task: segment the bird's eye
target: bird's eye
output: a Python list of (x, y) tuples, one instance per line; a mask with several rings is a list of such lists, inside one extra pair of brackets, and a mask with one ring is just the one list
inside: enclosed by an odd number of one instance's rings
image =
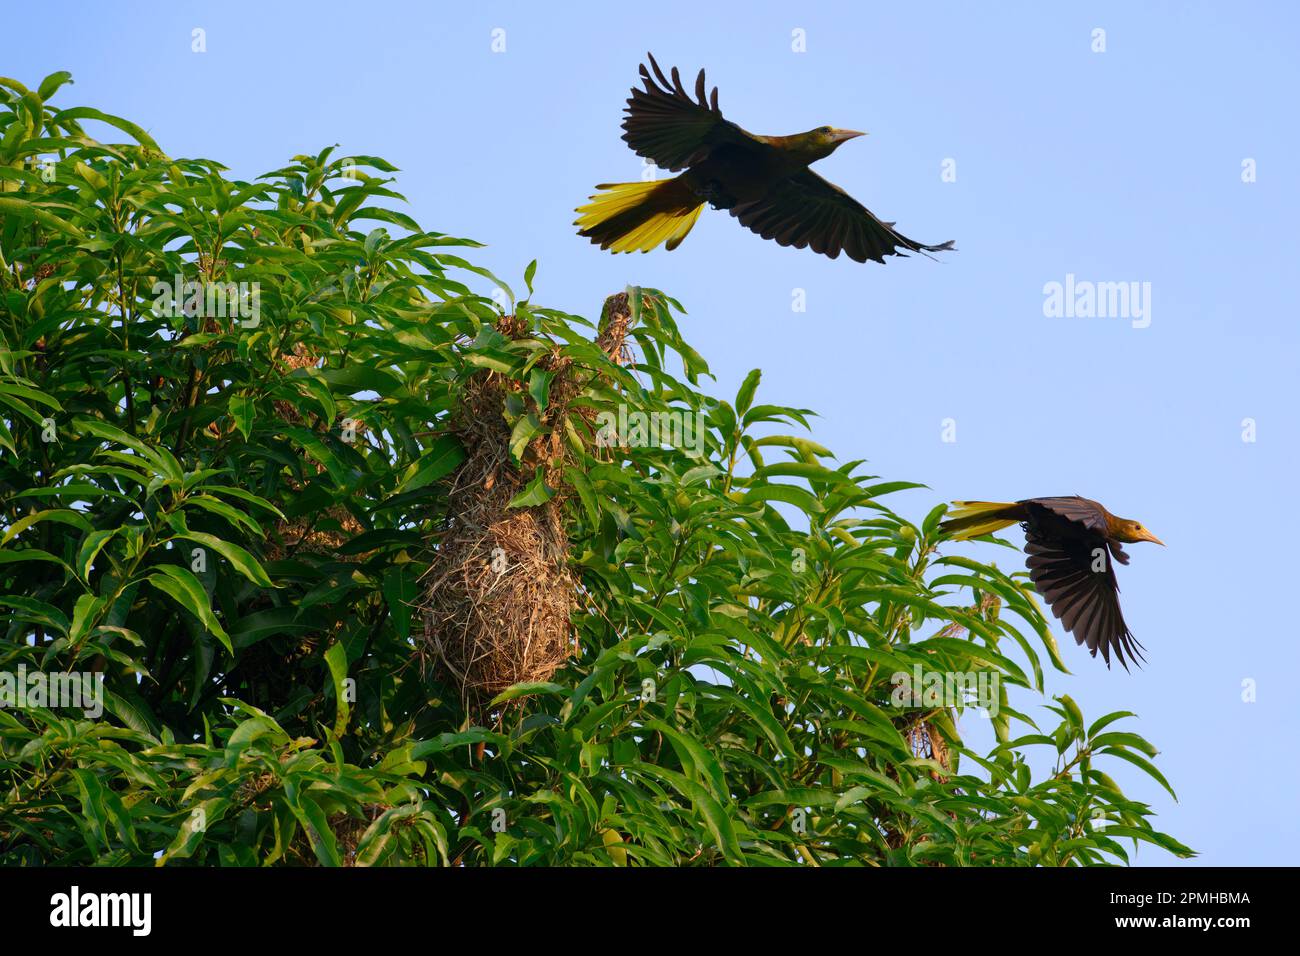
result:
[(827, 134), (831, 132), (831, 128), (829, 126), (825, 126), (821, 128), (820, 132)]

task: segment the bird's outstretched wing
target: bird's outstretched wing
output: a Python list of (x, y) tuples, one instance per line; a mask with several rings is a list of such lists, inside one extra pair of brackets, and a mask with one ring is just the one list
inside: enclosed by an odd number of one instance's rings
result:
[(671, 83), (652, 56), (647, 54), (654, 76), (644, 65), (640, 65), (640, 73), (645, 86), (644, 90), (634, 87), (626, 109), (623, 138), (636, 153), (651, 160), (661, 169), (678, 171), (703, 160), (714, 147), (725, 143), (754, 142), (753, 138), (738, 126), (724, 119), (718, 107), (716, 86), (710, 97), (706, 97), (705, 73), (701, 69), (695, 84), (695, 99), (691, 98), (683, 86), (677, 68), (671, 69)]
[(841, 189), (809, 169), (778, 181), (762, 199), (739, 203), (729, 210), (743, 225), (767, 239), (773, 239), (782, 246), (808, 247), (833, 259), (842, 251), (855, 261), (865, 262), (869, 259), (884, 263), (884, 256), (943, 251), (954, 249), (953, 241), (935, 245), (925, 245), (896, 232), (893, 223), (884, 222)]
[(1112, 650), (1127, 671), (1126, 655), (1136, 663), (1142, 659), (1141, 646), (1132, 635), (1123, 619), (1118, 596), (1119, 589), (1106, 537), (1087, 535), (1068, 539), (1044, 534), (1031, 526), (1027, 533), (1026, 544), (1027, 562), (1031, 579), (1065, 629), (1074, 635), (1077, 643), (1086, 645), (1094, 657), (1099, 650), (1109, 667)]

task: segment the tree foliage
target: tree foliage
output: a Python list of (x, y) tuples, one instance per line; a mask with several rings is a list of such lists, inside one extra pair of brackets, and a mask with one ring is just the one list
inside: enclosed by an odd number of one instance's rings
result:
[[(470, 288), (491, 276), (462, 256), (477, 243), (425, 230), (401, 210), (386, 160), (321, 151), (246, 183), (213, 161), (172, 159), (137, 125), (92, 109), (48, 105), (68, 76), (56, 73), (34, 89), (0, 78), (0, 605), (5, 615), (0, 672), (95, 673), (103, 681), (103, 714), (50, 706), (0, 707), (0, 862), (11, 864), (708, 865), (1071, 865), (1123, 861), (1140, 840), (1189, 854), (1104, 772), (1120, 760), (1161, 778), (1150, 745), (1111, 714), (1089, 724), (1069, 697), (1046, 701), (1047, 727), (1010, 707), (1008, 685), (1043, 694), (1043, 662), (1063, 670), (1049, 627), (1022, 575), (939, 552), (940, 505), (915, 525), (891, 509), (892, 495), (921, 486), (870, 476), (807, 437), (808, 411), (759, 402), (757, 370), (730, 401), (700, 391), (708, 366), (679, 333), (680, 306), (661, 292), (633, 293), (635, 365), (621, 366), (593, 344), (595, 323), (532, 303), (511, 295), (509, 312), (531, 332), (516, 339), (496, 332), (503, 309)], [(536, 367), (549, 354), (591, 373), (579, 400), (595, 413), (665, 413), (704, 424), (700, 447), (610, 446), (570, 419), (565, 517), (578, 589), (574, 657), (551, 680), (510, 688), (489, 708), (467, 709), (456, 689), (420, 664), (416, 595), (447, 518), (448, 487), (464, 455), (448, 425), (465, 382), (482, 368), (524, 383), (506, 424), (528, 441), (542, 428), (547, 383)], [(899, 697), (897, 673), (996, 675), (995, 749), (968, 749), (957, 724), (982, 719), (960, 701)], [(174, 315), (161, 290), (188, 284), (205, 295)], [(1034, 777), (1025, 756), (1035, 746), (1057, 756), (1051, 775)], [(535, 506), (555, 489), (536, 479), (519, 507)], [(82, 128), (93, 122), (120, 139), (101, 143)]]

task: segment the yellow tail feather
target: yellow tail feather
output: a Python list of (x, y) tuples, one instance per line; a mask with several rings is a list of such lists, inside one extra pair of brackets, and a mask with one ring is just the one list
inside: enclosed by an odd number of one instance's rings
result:
[(992, 533), (1017, 523), (1018, 519), (1000, 516), (1006, 509), (1015, 508), (1016, 504), (1007, 502), (953, 501), (953, 507), (941, 524), (941, 528), (951, 531), (952, 540), (964, 540)]
[(577, 209), (580, 217), (575, 221), (580, 233), (614, 252), (647, 252), (661, 244), (671, 251), (680, 244), (695, 224), (704, 205), (675, 180), (597, 185), (597, 189), (603, 191), (591, 197), (592, 202)]

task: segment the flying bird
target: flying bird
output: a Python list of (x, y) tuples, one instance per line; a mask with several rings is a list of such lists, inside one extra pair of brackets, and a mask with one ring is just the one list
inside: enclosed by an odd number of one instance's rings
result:
[(1094, 658), (1099, 649), (1109, 668), (1112, 650), (1127, 671), (1126, 653), (1135, 664), (1142, 659), (1142, 648), (1125, 625), (1118, 599), (1119, 588), (1112, 562), (1130, 563), (1121, 544), (1145, 541), (1164, 544), (1137, 521), (1116, 517), (1098, 502), (1077, 496), (1030, 498), (1012, 503), (960, 501), (938, 529), (956, 540), (966, 540), (1020, 523), (1026, 536), (1027, 565), (1033, 585), (1078, 644), (1086, 644)]
[(808, 247), (833, 259), (843, 251), (851, 260), (884, 262), (884, 256), (953, 250), (953, 241), (929, 246), (905, 237), (841, 189), (807, 168), (862, 132), (825, 126), (790, 136), (753, 135), (721, 116), (716, 86), (707, 99), (704, 70), (698, 74), (692, 99), (683, 86), (677, 68), (671, 70), (671, 83), (652, 56), (647, 53), (654, 75), (642, 64), (639, 71), (646, 89), (633, 88), (626, 110), (623, 138), (637, 154), (672, 172), (685, 171), (670, 180), (599, 185), (591, 203), (577, 209), (579, 233), (612, 252), (649, 251), (661, 244), (673, 251), (689, 233), (705, 204), (727, 211), (749, 229), (784, 246)]

